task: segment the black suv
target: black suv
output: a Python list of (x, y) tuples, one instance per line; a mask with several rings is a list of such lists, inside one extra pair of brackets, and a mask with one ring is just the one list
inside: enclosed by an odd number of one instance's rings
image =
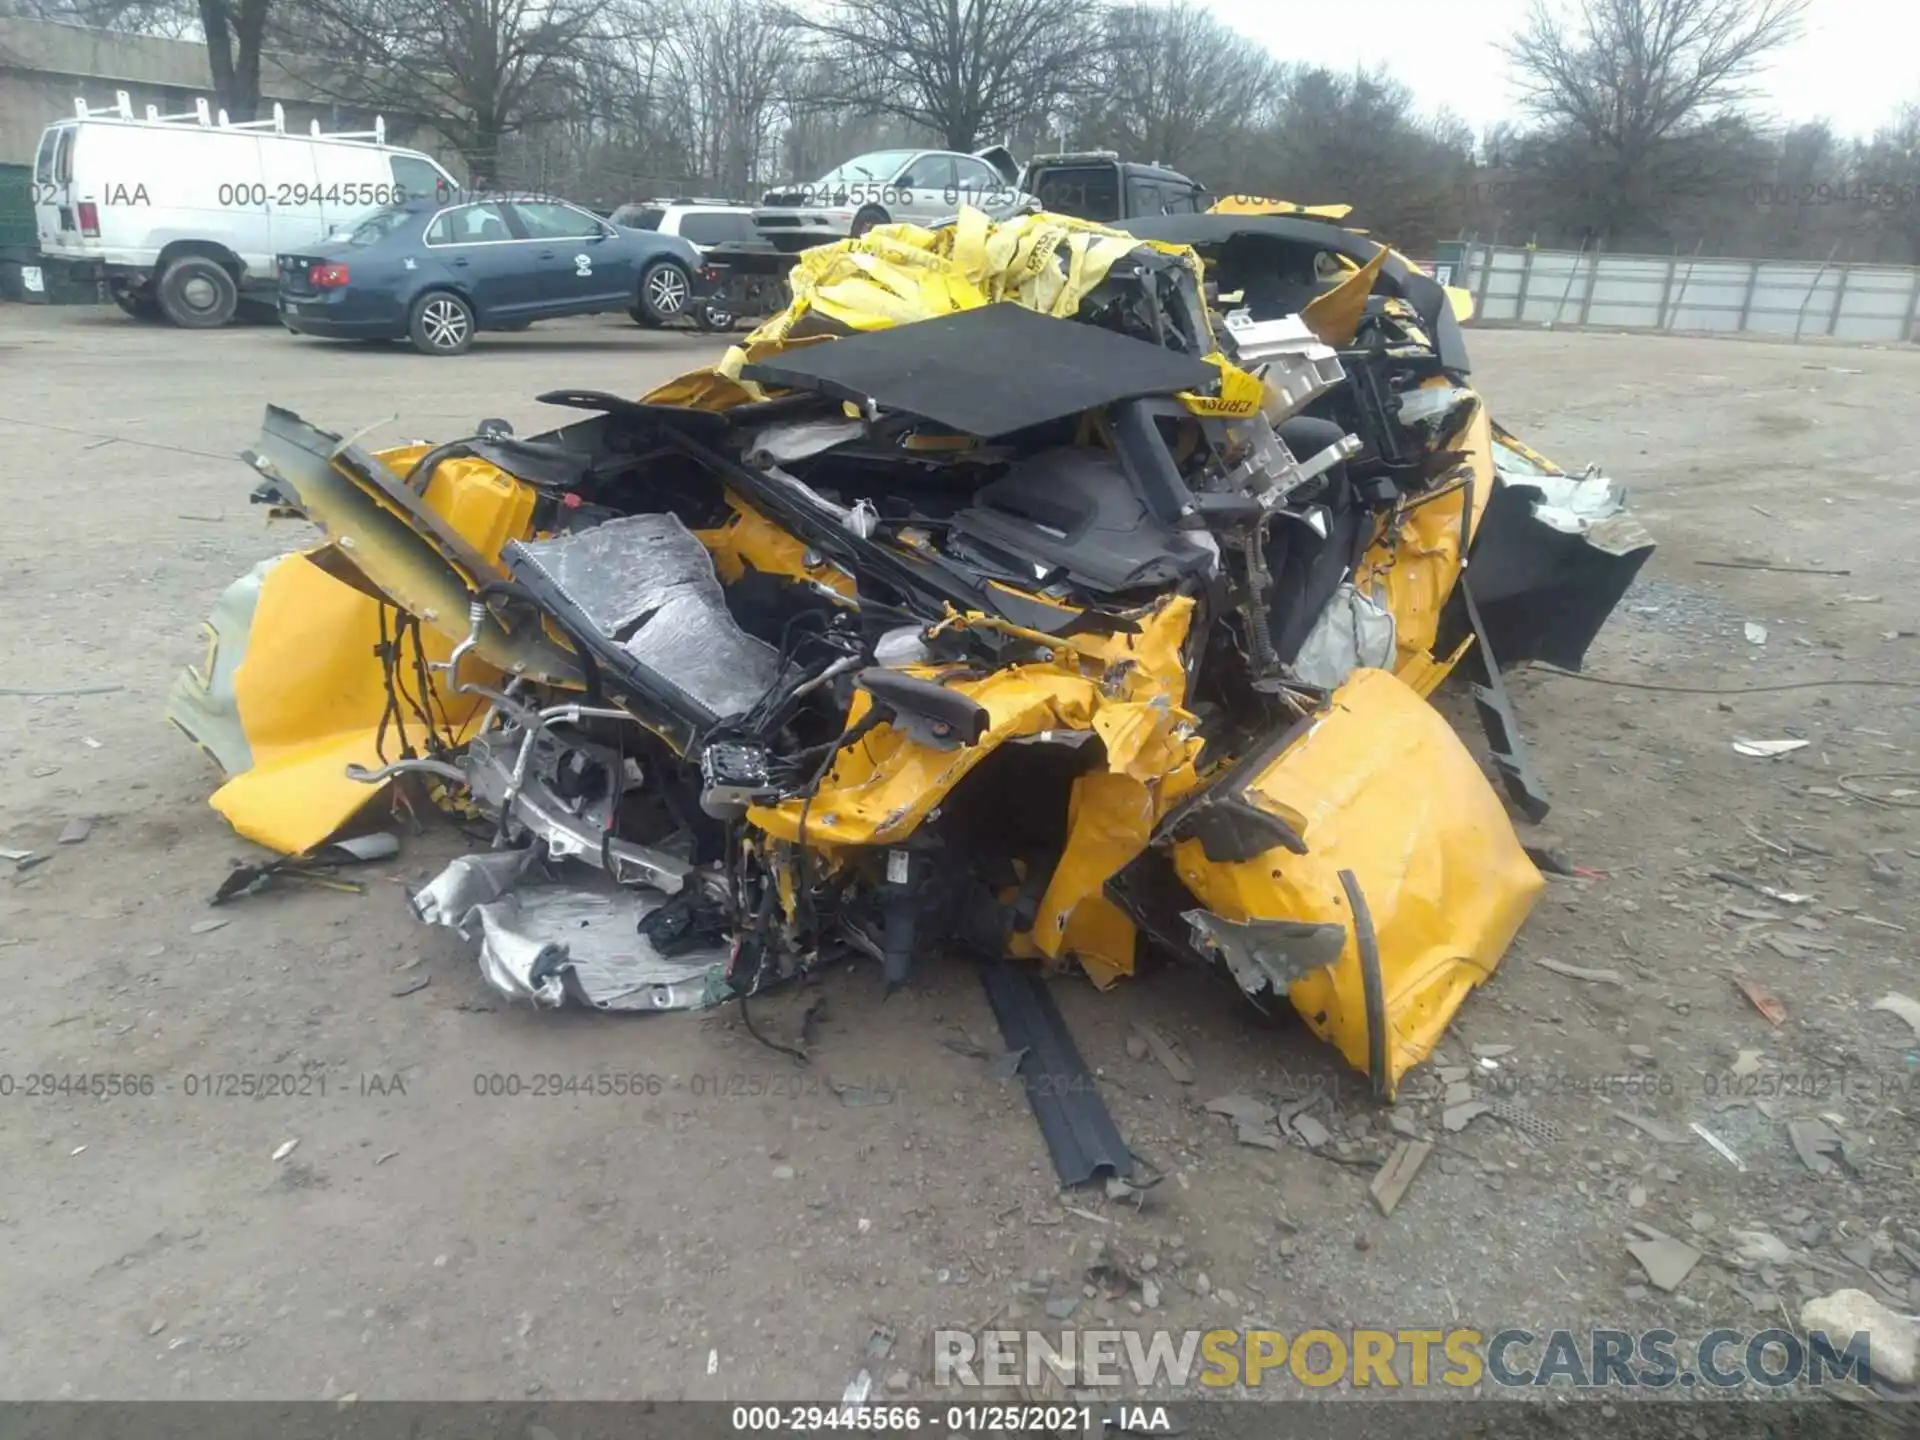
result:
[(1207, 211), (1212, 198), (1203, 186), (1178, 172), (1156, 164), (1121, 161), (1115, 151), (1093, 151), (1034, 156), (1026, 165), (1018, 188), (1038, 198), (1046, 211), (1103, 224), (1116, 224), (1130, 219), (1168, 214), (1189, 214)]

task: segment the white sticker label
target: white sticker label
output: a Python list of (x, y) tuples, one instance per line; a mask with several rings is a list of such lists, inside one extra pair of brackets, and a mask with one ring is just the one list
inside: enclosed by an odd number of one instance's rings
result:
[(910, 861), (908, 851), (898, 849), (889, 851), (887, 874), (888, 883), (902, 885), (908, 882)]
[(592, 274), (591, 257), (583, 253), (575, 255), (574, 259), (577, 277), (590, 277)]
[(23, 266), (21, 270), (22, 283), (26, 290), (37, 293), (43, 292), (45, 287), (42, 269), (37, 266)]

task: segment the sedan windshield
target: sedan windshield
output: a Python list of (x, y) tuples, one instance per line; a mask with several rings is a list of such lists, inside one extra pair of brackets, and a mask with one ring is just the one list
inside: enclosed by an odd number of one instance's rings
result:
[(844, 163), (820, 178), (817, 184), (824, 185), (891, 179), (918, 151), (888, 150), (869, 153)]
[(397, 229), (410, 218), (411, 212), (397, 207), (378, 211), (367, 217), (354, 227), (346, 239), (346, 243), (358, 246), (370, 245), (382, 239)]

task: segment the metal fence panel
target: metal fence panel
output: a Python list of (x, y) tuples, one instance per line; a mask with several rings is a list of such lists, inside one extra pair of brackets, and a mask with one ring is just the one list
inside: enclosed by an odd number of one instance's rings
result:
[(1897, 343), (1920, 340), (1920, 268), (1686, 256), (1615, 255), (1474, 245), (1468, 248), (1460, 283), (1475, 296), (1477, 316), (1485, 321), (1783, 335)]

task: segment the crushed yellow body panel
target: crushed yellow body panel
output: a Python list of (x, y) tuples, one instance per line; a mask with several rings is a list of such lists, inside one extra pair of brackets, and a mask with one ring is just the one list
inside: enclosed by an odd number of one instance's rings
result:
[[(489, 561), (498, 564), (506, 542), (527, 537), (536, 499), (534, 489), (484, 459), (474, 456), (451, 456), (436, 464), (423, 498), (427, 507), (442, 516), (456, 533)], [(421, 459), (435, 447), (424, 443), (376, 452), (376, 457), (401, 478), (407, 478)]]
[(1139, 856), (1148, 844), (1160, 807), (1149, 785), (1134, 776), (1109, 770), (1089, 772), (1074, 779), (1070, 800), (1067, 843), (1043, 896), (1032, 931), (1035, 947), (1049, 959), (1072, 953), (1102, 989), (1134, 971), (1135, 926), (1101, 893), (1105, 882)]
[[(1136, 779), (1153, 793), (1156, 819), (1193, 785), (1193, 761), (1202, 747), (1184, 705), (1186, 676), (1178, 655), (1195, 607), (1189, 596), (1164, 601), (1140, 621), (1140, 633), (1048, 638), (1058, 649), (1052, 662), (1008, 667), (977, 679), (945, 681), (947, 689), (976, 701), (989, 712), (989, 728), (976, 744), (947, 751), (920, 745), (891, 725), (878, 726), (861, 744), (843, 750), (805, 810), (808, 846), (884, 845), (910, 834), (966, 775), (1008, 740), (1052, 730), (1098, 732), (1107, 743), (1109, 770)], [(749, 822), (779, 840), (798, 841), (803, 802), (751, 808)], [(954, 616), (950, 624), (976, 623), (1012, 631), (1016, 628), (984, 616)], [(849, 729), (864, 717), (870, 701), (860, 692), (849, 715)], [(912, 667), (904, 673), (940, 681), (939, 667)]]
[(1354, 269), (1333, 288), (1318, 295), (1306, 305), (1301, 318), (1323, 343), (1339, 348), (1351, 345), (1364, 317), (1366, 305), (1389, 252), (1382, 248), (1366, 265)]
[(723, 526), (691, 532), (711, 553), (719, 579), (729, 584), (739, 581), (750, 567), (757, 572), (798, 582), (809, 581), (825, 585), (850, 599), (856, 592), (853, 578), (837, 566), (825, 563), (807, 564), (808, 548), (791, 534), (768, 519), (730, 492), (726, 498), (734, 513)]
[(1362, 593), (1381, 594), (1396, 623), (1397, 671), (1429, 665), (1442, 611), (1459, 577), (1463, 552), (1463, 523), (1475, 528), (1493, 494), (1492, 426), (1483, 404), (1475, 399), (1472, 414), (1451, 446), (1463, 457), (1417, 504), (1389, 519), (1363, 555), (1354, 578)]
[[(385, 788), (347, 778), (348, 764), (374, 768), (400, 756), (398, 732), (388, 728), (386, 757), (380, 755), (380, 721), (389, 704), (381, 659), (382, 609), (387, 609), (387, 640), (394, 644), (399, 611), (327, 570), (351, 573), (370, 564), (411, 599), (431, 542), (389, 525), (376, 539), (341, 550), (330, 543), (287, 558), (266, 571), (231, 682), (237, 721), (253, 763), (221, 786), (209, 801), (241, 835), (279, 853), (296, 855), (326, 840)], [(534, 506), (534, 490), (478, 457), (451, 457), (438, 464), (425, 492), (424, 502), (488, 561), (496, 563), (506, 542), (527, 537)], [(429, 697), (414, 696), (435, 719), (435, 732), (449, 747), (464, 744), (485, 706), (477, 696), (452, 693), (440, 673), (428, 669)], [(463, 603), (418, 631), (427, 665), (443, 663), (467, 626)], [(418, 445), (380, 451), (377, 458), (404, 478), (432, 446)], [(502, 672), (469, 655), (462, 678), (491, 686), (500, 682)], [(412, 642), (399, 646), (402, 682), (410, 695), (418, 689)], [(415, 749), (423, 748), (426, 727), (415, 712), (402, 716)]]
[(1293, 982), (1288, 997), (1311, 1028), (1361, 1071), (1370, 1073), (1369, 1022), (1361, 949), (1341, 873), (1351, 872), (1369, 913), (1382, 981), (1385, 1029), (1383, 1090), (1390, 1096), (1405, 1071), (1428, 1055), (1468, 992), (1487, 978), (1502, 958), (1545, 883), (1520, 845), (1499, 798), (1444, 717), (1388, 671), (1359, 670), (1334, 693), (1325, 712), (1243, 787), (1248, 803), (1294, 822), (1307, 854), (1277, 848), (1236, 863), (1210, 862), (1198, 838), (1175, 845), (1175, 868), (1186, 885), (1214, 913), (1230, 921), (1287, 920), (1341, 926), (1348, 934), (1338, 961)]
[[(326, 840), (381, 791), (381, 787), (348, 779), (346, 766), (380, 767), (379, 726), (389, 700), (376, 651), (381, 639), (381, 602), (321, 570), (308, 554), (289, 556), (266, 573), (248, 634), (246, 652), (233, 675), (239, 720), (252, 754), (253, 766), (228, 780), (209, 801), (242, 836), (282, 854), (299, 854)], [(441, 740), (463, 744), (482, 707), (478, 697), (448, 693), (431, 670), (432, 706)], [(452, 644), (423, 626), (420, 633), (428, 663), (444, 662)], [(499, 676), (476, 663), (468, 678), (496, 684)], [(409, 714), (408, 734), (419, 747), (425, 726)], [(398, 758), (398, 736), (388, 730), (389, 758)], [(405, 664), (411, 668), (411, 646), (405, 648)]]

